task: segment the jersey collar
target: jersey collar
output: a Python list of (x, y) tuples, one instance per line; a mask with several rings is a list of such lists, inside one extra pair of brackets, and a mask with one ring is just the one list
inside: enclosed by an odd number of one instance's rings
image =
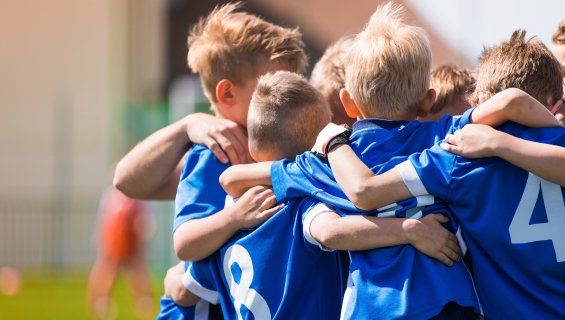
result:
[(365, 119), (359, 120), (354, 123), (352, 127), (352, 132), (354, 133), (361, 130), (368, 129), (384, 129), (389, 130), (397, 128), (406, 125), (409, 121), (397, 120), (389, 120), (374, 118)]

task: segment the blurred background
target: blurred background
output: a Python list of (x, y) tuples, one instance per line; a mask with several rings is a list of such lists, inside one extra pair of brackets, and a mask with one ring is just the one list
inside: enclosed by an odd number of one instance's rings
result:
[[(87, 276), (96, 255), (97, 208), (102, 193), (111, 183), (115, 164), (132, 146), (152, 132), (191, 112), (208, 110), (197, 79), (186, 66), (186, 38), (189, 27), (216, 5), (228, 1), (188, 0), (0, 0), (0, 252), (0, 319), (73, 319), (92, 318), (85, 308)], [(404, 0), (410, 22), (425, 27), (430, 36), (435, 65), (450, 63), (472, 68), (484, 45), (492, 45), (508, 38), (514, 29), (523, 28), (551, 47), (550, 37), (565, 16), (565, 1), (555, 0), (502, 0), (496, 1)], [(380, 1), (370, 0), (343, 1), (337, 0), (245, 0), (247, 10), (284, 26), (298, 25), (303, 33), (312, 66), (328, 45), (341, 36), (359, 32)], [(176, 262), (171, 245), (172, 204), (165, 202), (148, 203), (153, 219), (147, 261), (152, 273), (155, 308), (162, 290), (162, 280), (165, 270)], [(125, 286), (120, 279), (114, 293), (116, 301), (112, 317), (120, 319), (135, 318)]]

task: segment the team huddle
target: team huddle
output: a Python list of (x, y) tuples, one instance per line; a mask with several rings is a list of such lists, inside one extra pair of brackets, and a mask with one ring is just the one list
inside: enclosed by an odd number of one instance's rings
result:
[(474, 74), (458, 67), (442, 66), (430, 72), (432, 55), (426, 31), (404, 21), (402, 7), (389, 3), (377, 8), (362, 32), (334, 43), (315, 66), (309, 82), (301, 75), (308, 64), (299, 30), (283, 28), (240, 10), (240, 4), (220, 5), (193, 27), (188, 37), (188, 67), (199, 76), (215, 117), (196, 113), (154, 134), (131, 151), (118, 165), (114, 182), (124, 193), (133, 197), (175, 199), (173, 234), (174, 251), (182, 262), (168, 271), (158, 319), (479, 319), (565, 319), (565, 130), (563, 126), (563, 81), (565, 57), (565, 22), (554, 35), (555, 55), (535, 38), (527, 40), (525, 30), (516, 30), (508, 40), (483, 51)]

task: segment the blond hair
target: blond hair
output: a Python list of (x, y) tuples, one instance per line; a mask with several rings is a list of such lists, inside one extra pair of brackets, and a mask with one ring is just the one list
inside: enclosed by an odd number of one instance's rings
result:
[(389, 2), (376, 10), (364, 30), (358, 34), (346, 60), (346, 87), (355, 101), (360, 110), (377, 117), (391, 119), (410, 113), (416, 113), (420, 103), (429, 88), (429, 78), (431, 59), (431, 51), (428, 38), (424, 30), (418, 27), (407, 25), (403, 22), (403, 12), (402, 8)]
[(474, 89), (475, 80), (468, 70), (464, 68), (450, 65), (443, 65), (436, 68), (431, 72), (430, 79), (430, 87), (436, 91), (436, 99), (430, 111), (433, 114), (437, 113), (443, 110), (446, 105), (461, 101), (462, 102), (466, 101), (468, 95), (472, 93)]
[(526, 31), (520, 29), (513, 32), (509, 40), (503, 42), (499, 45), (484, 49), (477, 66), (476, 87), (471, 99), (479, 103), (486, 100), (502, 90), (514, 87), (523, 90), (543, 104), (547, 106), (553, 105), (563, 94), (561, 67), (558, 61), (542, 42), (534, 38), (525, 41)]
[(247, 126), (249, 136), (250, 150), (268, 150), (275, 151), (285, 157), (291, 158), (310, 149), (314, 144), (318, 133), (330, 120), (331, 114), (328, 106), (321, 93), (310, 84), (300, 75), (285, 71), (278, 72), (264, 75), (260, 77), (250, 103)]
[(189, 68), (194, 72), (199, 74), (203, 85), (204, 92), (211, 101), (216, 102), (215, 89), (218, 82), (223, 79), (228, 79), (236, 84), (241, 85), (250, 78), (259, 76), (257, 68), (268, 62), (276, 62), (286, 69), (298, 72), (303, 72), (307, 64), (307, 60), (301, 35), (297, 28), (289, 29), (275, 25), (248, 13), (235, 11), (241, 8), (241, 2), (216, 7), (207, 17), (201, 19), (191, 30), (187, 39), (189, 49), (187, 59)]
[(342, 110), (343, 107), (339, 98), (339, 92), (345, 85), (345, 60), (350, 48), (353, 44), (354, 40), (354, 36), (347, 36), (339, 39), (327, 48), (323, 55), (315, 65), (311, 73), (310, 82), (315, 88), (319, 90), (328, 102), (334, 114), (337, 110)]
[(552, 42), (557, 45), (565, 45), (565, 20), (564, 20), (562, 21), (561, 21), (556, 31), (553, 33), (552, 38)]

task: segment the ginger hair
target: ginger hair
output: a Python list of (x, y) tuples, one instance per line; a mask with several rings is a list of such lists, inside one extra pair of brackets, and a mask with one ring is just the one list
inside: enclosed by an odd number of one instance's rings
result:
[(281, 68), (301, 73), (306, 69), (307, 61), (300, 31), (296, 28), (290, 29), (275, 25), (249, 13), (238, 11), (242, 6), (240, 1), (216, 7), (207, 17), (201, 18), (197, 24), (192, 28), (188, 36), (188, 50), (187, 60), (189, 68), (200, 76), (205, 94), (211, 102), (216, 102), (215, 90), (218, 83), (223, 79), (228, 79), (236, 84), (241, 85), (249, 79), (259, 76), (257, 69), (266, 63), (271, 62), (280, 63)]
[(546, 106), (550, 106), (563, 96), (562, 78), (561, 67), (559, 63), (553, 55), (541, 41), (535, 38), (525, 39), (526, 31), (519, 29), (514, 31), (510, 39), (496, 46), (485, 48), (482, 53), (477, 66), (476, 87), (471, 99), (479, 103), (486, 100), (502, 90), (514, 87), (524, 91)]
[(431, 113), (434, 114), (443, 110), (445, 106), (457, 101), (465, 101), (470, 94), (474, 91), (475, 80), (468, 70), (464, 68), (450, 65), (443, 65), (436, 68), (431, 72), (430, 81), (430, 85), (436, 92), (436, 99), (431, 109)]

